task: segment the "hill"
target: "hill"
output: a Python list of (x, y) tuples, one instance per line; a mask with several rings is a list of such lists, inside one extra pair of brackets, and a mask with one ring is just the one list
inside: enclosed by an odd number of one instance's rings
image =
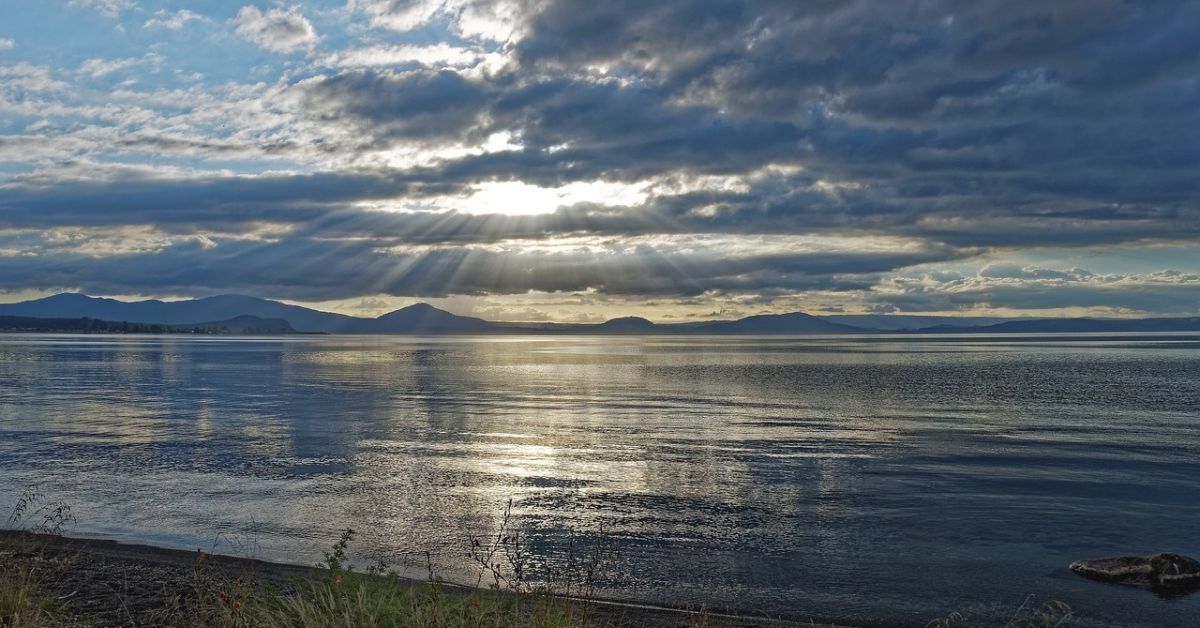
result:
[(818, 317), (798, 312), (785, 314), (751, 316), (737, 320), (694, 326), (690, 328), (691, 333), (714, 334), (746, 334), (750, 335), (761, 334), (765, 335), (778, 334), (855, 334), (870, 333), (871, 330), (831, 322)]
[(122, 321), (109, 321), (87, 317), (73, 318), (45, 318), (18, 316), (0, 316), (0, 332), (73, 333), (121, 333), (144, 334), (196, 333), (213, 334), (284, 334), (295, 333), (289, 323), (281, 319), (263, 319), (252, 316), (240, 316), (230, 320), (179, 325)]
[(397, 310), (374, 319), (358, 319), (354, 326), (354, 333), (424, 333), (428, 334), (451, 333), (488, 333), (497, 331), (497, 326), (482, 319), (455, 315), (427, 304), (420, 303)]
[(458, 316), (424, 304), (415, 305), (372, 319), (354, 317), (240, 295), (224, 295), (190, 300), (166, 302), (158, 300), (127, 302), (72, 293), (65, 293), (36, 300), (13, 304), (0, 304), (0, 316), (18, 316), (44, 318), (89, 318), (170, 325), (195, 326), (197, 321), (228, 322), (250, 315), (265, 320), (280, 320), (289, 323), (293, 331), (333, 333), (481, 333), (494, 330), (493, 324), (479, 319)]
[(1103, 333), (1200, 332), (1200, 317), (1174, 317), (1172, 318), (1117, 319), (1064, 318), (1054, 319), (1040, 319), (1011, 321), (978, 327), (942, 325), (916, 330), (920, 333)]
[(178, 325), (174, 326), (175, 330), (182, 333), (226, 333), (256, 335), (296, 334), (295, 329), (284, 319), (264, 319), (256, 316), (244, 315), (229, 320)]
[[(21, 303), (0, 304), (0, 317), (56, 320), (61, 328), (96, 330), (97, 321), (119, 321), (126, 326), (138, 324), (194, 329), (198, 327), (208, 333), (224, 327), (235, 333), (463, 334), (675, 334), (778, 335), (901, 333), (937, 334), (960, 333), (1200, 332), (1200, 318), (1095, 319), (1089, 318), (1033, 319), (1001, 319), (990, 317), (936, 317), (893, 315), (847, 315), (815, 316), (800, 312), (751, 316), (736, 320), (659, 324), (638, 316), (616, 318), (596, 324), (494, 322), (478, 318), (457, 315), (421, 302), (374, 318), (354, 317), (242, 295), (225, 295), (181, 301), (148, 300), (132, 302), (67, 293)], [(6, 329), (47, 324), (10, 321)], [(77, 322), (83, 319), (94, 320), (87, 324)]]

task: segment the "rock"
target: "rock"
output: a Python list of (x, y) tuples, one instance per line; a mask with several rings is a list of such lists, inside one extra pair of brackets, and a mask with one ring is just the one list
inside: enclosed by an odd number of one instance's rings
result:
[(1162, 553), (1149, 556), (1127, 556), (1076, 561), (1069, 566), (1072, 571), (1086, 577), (1124, 584), (1157, 588), (1184, 587), (1200, 587), (1200, 562), (1190, 557), (1168, 553)]
[(1200, 561), (1189, 557), (1175, 554), (1159, 554), (1151, 557), (1151, 564), (1154, 578), (1161, 584), (1200, 582)]

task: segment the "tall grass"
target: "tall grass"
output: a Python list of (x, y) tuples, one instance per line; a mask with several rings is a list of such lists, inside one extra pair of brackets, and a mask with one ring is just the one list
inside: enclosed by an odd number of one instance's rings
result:
[(38, 568), (16, 561), (13, 557), (0, 555), (0, 628), (40, 628), (53, 625), (57, 617), (56, 609), (49, 599), (41, 593), (42, 584), (41, 580), (42, 574)]
[[(620, 551), (603, 528), (585, 546), (568, 537), (564, 555), (536, 562), (544, 566), (538, 574), (531, 573), (531, 556), (521, 530), (513, 524), (511, 500), (505, 509), (495, 533), (471, 538), (468, 554), (478, 570), (473, 589), (439, 584), (430, 566), (428, 583), (403, 579), (383, 561), (356, 571), (349, 556), (355, 533), (348, 528), (332, 546), (314, 572), (287, 580), (215, 566), (210, 556), (198, 550), (185, 578), (187, 584), (162, 592), (161, 607), (139, 615), (129, 611), (125, 624), (197, 628), (580, 628), (620, 625), (615, 616), (596, 613), (598, 584), (621, 571)], [(39, 534), (19, 535), (0, 547), (0, 628), (48, 628), (65, 624), (69, 609), (43, 592), (73, 564), (52, 553), (56, 551), (36, 539), (58, 535), (75, 521), (68, 505), (49, 501), (34, 489), (23, 492), (7, 522), (8, 529)], [(1060, 601), (1034, 606), (1030, 597), (1002, 628), (1060, 628), (1073, 617), (1071, 609)], [(705, 612), (680, 614), (676, 624), (707, 628), (714, 618)], [(969, 624), (963, 616), (955, 614), (929, 622), (926, 628), (960, 628)], [(89, 617), (73, 618), (71, 625), (89, 625)]]
[[(465, 590), (448, 589), (435, 582), (416, 582), (403, 579), (381, 562), (360, 572), (351, 567), (347, 552), (355, 532), (347, 529), (326, 555), (315, 578), (296, 579), (282, 586), (252, 577), (230, 578), (208, 565), (208, 556), (197, 552), (191, 592), (178, 598), (154, 620), (163, 624), (185, 627), (241, 628), (248, 627), (329, 628), (336, 626), (374, 628), (509, 628), (520, 626), (532, 628), (564, 628), (588, 625), (578, 599), (569, 599), (531, 588), (516, 589), (496, 587)], [(488, 573), (499, 573), (499, 563), (488, 567)]]
[[(1034, 596), (1030, 595), (1024, 601), (1004, 624), (1001, 628), (1060, 628), (1069, 624), (1074, 616), (1072, 608), (1064, 602), (1053, 600), (1045, 602), (1040, 605), (1034, 605)], [(948, 616), (931, 620), (925, 628), (957, 628), (969, 625), (966, 617), (958, 613), (954, 613)]]
[(24, 491), (13, 506), (5, 526), (7, 530), (32, 533), (0, 549), (0, 628), (39, 628), (55, 625), (60, 615), (58, 606), (47, 596), (43, 594), (44, 582), (48, 576), (40, 547), (31, 534), (59, 536), (65, 527), (75, 522), (69, 505), (50, 501), (33, 487)]

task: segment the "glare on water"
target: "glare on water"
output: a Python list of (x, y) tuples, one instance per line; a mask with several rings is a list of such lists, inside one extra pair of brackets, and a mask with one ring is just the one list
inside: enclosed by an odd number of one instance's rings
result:
[(1192, 598), (1164, 601), (1140, 590), (1119, 589), (1075, 578), (1064, 570), (1069, 561), (1111, 553), (1164, 551), (1200, 552), (1200, 340), (1185, 337), (953, 338), (410, 338), (310, 337), (263, 339), (0, 335), (0, 508), (31, 483), (74, 505), (80, 533), (192, 549), (220, 544), (268, 558), (311, 563), (345, 526), (359, 529), (359, 550), (424, 568), (426, 550), (443, 577), (470, 579), (467, 538), (492, 529), (509, 498), (536, 554), (551, 560), (571, 529), (586, 537), (602, 524), (621, 543), (626, 564), (605, 594), (661, 602), (767, 609), (783, 614), (886, 623), (1017, 604), (1030, 593), (1069, 602), (1101, 625), (1184, 625), (1200, 608)]

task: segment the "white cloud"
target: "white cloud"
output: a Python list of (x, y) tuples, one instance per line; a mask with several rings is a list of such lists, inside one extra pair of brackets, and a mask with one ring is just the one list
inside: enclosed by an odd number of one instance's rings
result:
[(147, 20), (144, 24), (144, 28), (164, 28), (175, 31), (179, 30), (189, 22), (194, 21), (204, 21), (207, 19), (197, 13), (184, 9), (172, 14), (164, 10), (157, 11), (151, 19)]
[(466, 5), (457, 16), (456, 25), (459, 32), (466, 37), (503, 42), (520, 39), (520, 23), (522, 19), (522, 12), (519, 2), (501, 1), (486, 3), (474, 3)]
[(0, 50), (7, 50), (12, 48), (16, 45), (13, 39), (0, 39)]
[(79, 68), (79, 72), (93, 78), (101, 78), (118, 71), (142, 64), (158, 65), (162, 63), (163, 57), (156, 53), (149, 53), (141, 57), (136, 57), (113, 59), (92, 58), (84, 61)]
[(302, 50), (311, 50), (320, 39), (311, 23), (295, 6), (287, 9), (271, 9), (265, 12), (252, 5), (248, 5), (241, 8), (233, 21), (238, 35), (267, 50), (282, 53), (290, 53)]
[(951, 271), (936, 270), (917, 276), (895, 276), (882, 280), (871, 295), (878, 303), (907, 312), (969, 312), (996, 315), (1048, 315), (1081, 316), (1144, 315), (1197, 312), (1196, 292), (1200, 285), (1200, 273), (1167, 269), (1141, 273), (1094, 273), (1086, 269), (1074, 267), (1061, 270), (1007, 262), (993, 262), (985, 265), (973, 276)]
[(419, 0), (411, 2), (398, 2), (394, 0), (350, 0), (349, 6), (364, 13), (370, 17), (372, 25), (398, 31), (406, 31), (417, 27), (433, 19), (433, 17), (447, 8), (448, 0)]
[(124, 10), (130, 9), (136, 6), (136, 2), (132, 0), (70, 0), (69, 5), (73, 7), (85, 8), (94, 10), (108, 17), (114, 17)]
[(383, 45), (339, 51), (328, 56), (322, 61), (325, 65), (333, 67), (369, 67), (414, 64), (429, 66), (471, 67), (475, 65), (485, 58), (487, 54), (478, 50), (439, 43), (435, 45), (424, 46), (408, 45)]
[(93, 78), (101, 78), (117, 71), (131, 67), (140, 61), (136, 58), (110, 59), (93, 58), (87, 60), (82, 63), (79, 69), (80, 72)]
[(1061, 271), (1039, 267), (1034, 265), (1023, 265), (1007, 262), (993, 262), (982, 267), (977, 273), (979, 277), (993, 279), (1044, 280), (1075, 280), (1090, 277), (1091, 273), (1083, 269), (1073, 268), (1066, 271)]
[(438, 18), (445, 18), (449, 20), (453, 28), (465, 37), (502, 42), (513, 39), (521, 16), (521, 8), (519, 3), (506, 0), (495, 0), (488, 2), (468, 0), (350, 0), (348, 6), (368, 16), (372, 26), (403, 32), (412, 30)]

